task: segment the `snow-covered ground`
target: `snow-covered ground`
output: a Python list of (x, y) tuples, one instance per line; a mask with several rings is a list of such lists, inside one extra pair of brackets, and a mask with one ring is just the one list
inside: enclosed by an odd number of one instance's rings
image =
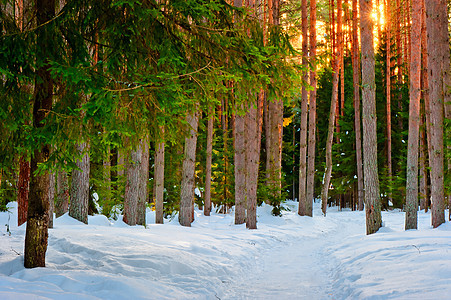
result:
[[(377, 233), (370, 236), (365, 235), (364, 212), (339, 211), (335, 208), (329, 209), (327, 217), (320, 216), (320, 207), (316, 203), (313, 218), (296, 215), (297, 203), (287, 202), (285, 206), (292, 210), (283, 212), (283, 217), (270, 216), (271, 207), (265, 206), (258, 208), (258, 229), (250, 231), (243, 225), (233, 225), (234, 216), (217, 214), (206, 218), (198, 210), (191, 228), (181, 227), (176, 219), (163, 225), (154, 225), (154, 214), (149, 211), (147, 215), (148, 226), (127, 226), (120, 220), (112, 223), (102, 216), (89, 217), (89, 226), (80, 223), (66, 215), (56, 219), (54, 229), (50, 229), (46, 268), (24, 269), (23, 264), (23, 250), (25, 226), (17, 227), (17, 214), (16, 203), (10, 203), (10, 213), (0, 213), (0, 299), (234, 299), (450, 299), (451, 279), (451, 223), (447, 222), (435, 230), (430, 227), (430, 213), (419, 212), (419, 230), (403, 231), (405, 213), (397, 211), (383, 212), (384, 227)], [(10, 236), (4, 224), (9, 224)]]

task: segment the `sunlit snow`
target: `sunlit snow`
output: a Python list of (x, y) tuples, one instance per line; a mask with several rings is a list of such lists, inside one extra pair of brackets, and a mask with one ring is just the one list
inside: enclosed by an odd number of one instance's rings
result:
[[(419, 230), (403, 231), (405, 214), (397, 210), (383, 213), (384, 226), (377, 234), (365, 236), (365, 213), (329, 208), (326, 218), (322, 216), (319, 203), (314, 204), (314, 218), (297, 216), (297, 203), (289, 201), (284, 206), (283, 217), (271, 216), (271, 206), (258, 207), (258, 230), (247, 230), (244, 225), (234, 225), (234, 215), (213, 214), (209, 217), (203, 216), (201, 211), (195, 210), (195, 220), (191, 228), (180, 226), (176, 217), (162, 225), (154, 225), (154, 212), (147, 211), (147, 227), (137, 226), (130, 227), (123, 222), (121, 215), (115, 223), (100, 215), (89, 217), (89, 225), (82, 224), (66, 214), (54, 221), (55, 228), (49, 230), (49, 242), (46, 268), (24, 269), (23, 255), (25, 224), (18, 228), (16, 203), (9, 203), (11, 213), (0, 212), (0, 299), (252, 299), (448, 299), (451, 285), (451, 223), (447, 222), (436, 229), (430, 227), (430, 213), (419, 212)], [(5, 224), (9, 224), (11, 235), (7, 232)]]

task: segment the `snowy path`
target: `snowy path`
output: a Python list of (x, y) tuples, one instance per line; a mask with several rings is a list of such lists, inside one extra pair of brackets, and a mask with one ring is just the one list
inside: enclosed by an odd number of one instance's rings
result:
[(319, 243), (316, 239), (309, 238), (295, 241), (297, 242), (284, 245), (281, 244), (271, 250), (265, 251), (257, 258), (257, 264), (255, 269), (250, 270), (248, 276), (244, 277), (239, 281), (229, 287), (230, 294), (225, 295), (222, 299), (327, 299), (329, 292), (324, 288), (330, 286), (330, 278), (324, 273), (320, 264), (330, 265), (330, 261), (323, 261), (324, 256), (317, 254), (318, 248), (323, 242)]
[(362, 230), (361, 226), (351, 226), (347, 223), (338, 221), (332, 222), (320, 222), (325, 220), (318, 219), (316, 234), (311, 236), (312, 232), (304, 233), (302, 231), (289, 235), (289, 239), (285, 240), (276, 239), (277, 243), (273, 248), (267, 249), (257, 255), (255, 267), (251, 269), (239, 280), (230, 285), (228, 293), (220, 299), (339, 299), (347, 297), (341, 294), (342, 290), (336, 285), (334, 276), (339, 269), (339, 261), (331, 253), (336, 245), (352, 232), (357, 233)]

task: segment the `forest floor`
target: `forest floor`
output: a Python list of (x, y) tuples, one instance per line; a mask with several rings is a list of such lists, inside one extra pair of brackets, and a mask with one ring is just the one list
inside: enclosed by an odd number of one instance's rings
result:
[(329, 208), (326, 218), (321, 215), (319, 204), (315, 204), (313, 218), (297, 216), (297, 202), (287, 201), (282, 217), (271, 216), (271, 206), (258, 207), (258, 229), (250, 231), (243, 225), (233, 225), (234, 213), (225, 215), (213, 213), (210, 217), (203, 216), (201, 211), (195, 210), (195, 221), (190, 228), (180, 226), (176, 217), (162, 225), (154, 225), (154, 212), (147, 211), (147, 227), (139, 226), (129, 227), (120, 220), (111, 221), (100, 215), (89, 217), (89, 225), (82, 224), (66, 215), (56, 219), (54, 228), (49, 230), (49, 243), (46, 268), (24, 269), (23, 260), (24, 225), (17, 227), (17, 203), (10, 203), (10, 212), (0, 213), (0, 299), (239, 299), (448, 299), (451, 285), (451, 223), (447, 222), (436, 229), (430, 227), (430, 213), (419, 212), (419, 230), (403, 231), (405, 213), (398, 210), (383, 212), (384, 227), (371, 236), (365, 236), (365, 212), (340, 211), (336, 208)]

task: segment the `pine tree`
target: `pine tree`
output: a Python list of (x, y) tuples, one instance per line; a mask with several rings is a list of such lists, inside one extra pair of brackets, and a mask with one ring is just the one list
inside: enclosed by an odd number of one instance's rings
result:
[(315, 181), (315, 167), (316, 133), (316, 95), (317, 91), (316, 54), (316, 47), (317, 43), (316, 38), (316, 0), (310, 0), (310, 50), (309, 48), (311, 69), (310, 74), (310, 84), (312, 88), (310, 92), (309, 114), (308, 143), (308, 158), (306, 200), (306, 216), (312, 216), (313, 212), (313, 205)]
[(357, 188), (358, 208), (361, 212), (364, 208), (364, 188), (363, 173), (362, 150), (361, 128), (360, 105), (360, 79), (359, 72), (360, 68), (359, 59), (358, 28), (358, 23), (357, 0), (352, 0), (352, 52), (353, 75), (354, 95), (354, 126), (356, 138), (356, 158), (357, 180)]
[(159, 126), (161, 135), (160, 138), (161, 141), (157, 142), (156, 150), (155, 155), (155, 172), (154, 170), (155, 178), (155, 214), (156, 212), (155, 221), (158, 224), (163, 224), (164, 220), (164, 186), (165, 156), (164, 128), (164, 126)]
[(214, 108), (210, 107), (208, 113), (207, 136), (206, 159), (206, 172), (205, 187), (204, 198), (205, 196), (204, 205), (204, 215), (209, 217), (211, 210), (211, 192), (212, 170), (212, 157), (214, 122), (214, 117), (215, 115)]
[[(45, 256), (48, 243), (49, 203), (48, 199), (49, 177), (48, 172), (37, 173), (39, 164), (44, 163), (48, 160), (50, 152), (50, 146), (46, 143), (41, 143), (34, 152), (34, 154), (31, 159), (30, 168), (31, 177), (30, 182), (30, 188), (27, 218), (27, 223), (25, 239), (24, 264), (25, 268), (45, 267)], [(53, 86), (53, 82), (49, 68), (47, 64), (52, 47), (52, 25), (48, 23), (55, 15), (55, 0), (41, 0), (36, 2), (36, 12), (37, 26), (41, 26), (37, 38), (37, 49), (44, 56), (40, 57), (42, 63), (36, 71), (37, 75), (33, 104), (33, 120), (32, 124), (34, 128), (41, 128), (44, 126), (43, 122), (49, 112), (52, 108)]]
[(74, 218), (88, 225), (88, 215), (89, 193), (90, 162), (89, 146), (88, 142), (77, 143), (76, 147), (78, 152), (82, 159), (76, 159), (76, 165), (78, 169), (75, 169), (72, 173), (72, 180), (70, 192), (70, 198), (69, 215)]
[(335, 56), (334, 60), (332, 90), (332, 94), (329, 118), (329, 122), (327, 139), (326, 146), (326, 167), (324, 176), (321, 196), (322, 204), (322, 209), (323, 215), (326, 215), (328, 196), (329, 187), (332, 173), (332, 148), (334, 133), (334, 127), (335, 117), (337, 113), (338, 93), (338, 87), (340, 70), (340, 66), (342, 51), (342, 34), (341, 36), (342, 18), (341, 11), (342, 4), (341, 0), (338, 0), (337, 3), (338, 10), (337, 15), (337, 31), (338, 35), (337, 40), (337, 47)]
[[(307, 167), (306, 163), (307, 159), (307, 128), (308, 106), (308, 92), (306, 86), (303, 84), (301, 94), (301, 111), (300, 134), (300, 147), (299, 180), (299, 205), (298, 214), (302, 216), (308, 214), (307, 209), (307, 202), (306, 187)], [(301, 6), (302, 10), (302, 64), (305, 70), (306, 70), (303, 75), (303, 82), (309, 82), (308, 69), (308, 27), (307, 4), (307, 0), (302, 0)]]
[(181, 225), (190, 227), (193, 220), (192, 216), (192, 212), (194, 205), (195, 172), (196, 151), (198, 120), (198, 111), (193, 112), (189, 112), (186, 118), (189, 129), (189, 135), (185, 138), (184, 157), (182, 171), (181, 193), (179, 221)]
[(422, 1), (418, 0), (413, 2), (412, 9), (412, 36), (411, 51), (410, 74), (410, 93), (409, 116), (409, 133), (408, 142), (407, 165), (406, 201), (406, 214), (405, 229), (417, 229), (418, 193), (418, 168), (419, 146), (419, 128), (421, 88), (420, 82), (421, 70), (421, 30), (422, 6)]
[[(449, 93), (445, 88), (445, 84), (449, 82), (447, 77), (449, 76), (449, 40), (448, 33), (447, 2), (443, 0), (437, 1), (425, 0), (427, 33), (429, 97), (430, 119), (430, 138), (431, 150), (430, 154), (431, 182), (431, 194), (432, 226), (435, 228), (445, 222), (444, 213), (445, 200), (444, 197), (444, 159), (443, 128), (444, 101), (448, 100), (447, 96)], [(448, 56), (448, 61), (445, 60)]]
[(360, 0), (360, 14), (361, 20), (360, 24), (362, 61), (361, 65), (362, 73), (362, 112), (363, 134), (363, 147), (365, 150), (363, 154), (365, 197), (366, 223), (366, 233), (371, 234), (377, 232), (382, 225), (381, 210), (377, 161), (376, 107), (375, 98), (375, 67), (373, 37), (373, 23), (371, 18), (372, 8), (372, 0)]

